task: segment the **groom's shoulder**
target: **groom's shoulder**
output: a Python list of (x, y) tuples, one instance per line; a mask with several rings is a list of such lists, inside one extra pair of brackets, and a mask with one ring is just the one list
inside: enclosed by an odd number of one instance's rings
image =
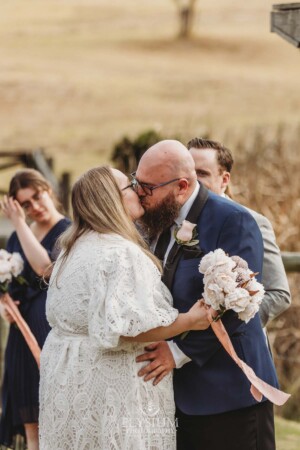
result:
[(221, 196), (210, 191), (209, 190), (207, 201), (205, 206), (208, 210), (211, 209), (217, 209), (220, 214), (229, 215), (235, 213), (239, 213), (251, 216), (249, 212), (245, 207), (240, 204), (235, 202), (230, 199)]

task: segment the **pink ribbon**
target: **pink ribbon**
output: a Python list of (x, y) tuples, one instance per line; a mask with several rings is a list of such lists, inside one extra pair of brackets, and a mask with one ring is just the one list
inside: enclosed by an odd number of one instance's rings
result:
[(40, 358), (41, 350), (39, 346), (35, 337), (31, 331), (28, 325), (20, 313), (18, 308), (8, 293), (5, 293), (0, 299), (1, 303), (3, 304), (7, 311), (12, 317), (14, 321), (18, 327), (23, 336), (33, 355), (37, 363), (38, 367), (40, 367)]
[(252, 368), (250, 367), (238, 357), (227, 332), (221, 320), (213, 321), (213, 310), (209, 308), (208, 314), (212, 329), (226, 351), (240, 368), (244, 373), (250, 382), (251, 386), (250, 390), (252, 395), (256, 401), (261, 402), (264, 395), (268, 400), (269, 400), (276, 405), (281, 406), (289, 399), (290, 395), (280, 390), (275, 388), (262, 380), (258, 377), (256, 375)]

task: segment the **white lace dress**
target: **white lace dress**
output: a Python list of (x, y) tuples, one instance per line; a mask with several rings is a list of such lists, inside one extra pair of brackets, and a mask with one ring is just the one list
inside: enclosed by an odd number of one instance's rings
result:
[(47, 300), (47, 317), (52, 328), (44, 345), (41, 358), (40, 402), (40, 450), (175, 450), (174, 400), (171, 374), (154, 387), (151, 382), (145, 382), (136, 374), (142, 365), (135, 362), (136, 356), (144, 352), (145, 344), (123, 342), (121, 336), (133, 336), (159, 326), (167, 326), (176, 319), (178, 312), (171, 305), (171, 295), (160, 279), (160, 274), (150, 259), (134, 244), (116, 235), (100, 235), (94, 232), (89, 232), (78, 240), (67, 262), (59, 273), (60, 258), (55, 266), (50, 282)]

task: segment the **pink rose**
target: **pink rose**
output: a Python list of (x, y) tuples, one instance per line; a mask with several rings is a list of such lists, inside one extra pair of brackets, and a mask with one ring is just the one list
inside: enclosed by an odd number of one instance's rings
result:
[(194, 224), (188, 221), (184, 220), (181, 227), (180, 228), (177, 233), (176, 236), (177, 239), (183, 242), (188, 242), (192, 240), (193, 236), (193, 231), (196, 226), (196, 224)]

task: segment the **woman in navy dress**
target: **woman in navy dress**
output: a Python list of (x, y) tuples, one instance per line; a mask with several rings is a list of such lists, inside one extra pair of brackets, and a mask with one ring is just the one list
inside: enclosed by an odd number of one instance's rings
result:
[[(10, 182), (9, 196), (4, 198), (0, 203), (1, 208), (5, 215), (10, 219), (15, 230), (9, 239), (7, 246), (8, 252), (19, 252), (24, 261), (24, 269), (21, 275), (25, 278), (28, 284), (20, 285), (14, 281), (11, 284), (9, 293), (17, 303), (21, 313), (42, 348), (50, 328), (45, 315), (45, 304), (47, 292), (47, 287), (43, 280), (43, 276), (55, 258), (58, 252), (55, 246), (58, 237), (63, 233), (71, 222), (57, 210), (57, 201), (48, 182), (39, 172), (32, 169), (25, 169), (17, 172)], [(4, 307), (2, 307), (1, 316), (11, 323), (5, 355), (5, 366), (2, 390), (2, 414), (0, 422), (0, 446), (13, 448), (17, 433), (26, 436), (28, 450), (38, 450), (38, 426), (39, 404), (38, 398), (39, 378), (39, 369), (23, 337)]]

